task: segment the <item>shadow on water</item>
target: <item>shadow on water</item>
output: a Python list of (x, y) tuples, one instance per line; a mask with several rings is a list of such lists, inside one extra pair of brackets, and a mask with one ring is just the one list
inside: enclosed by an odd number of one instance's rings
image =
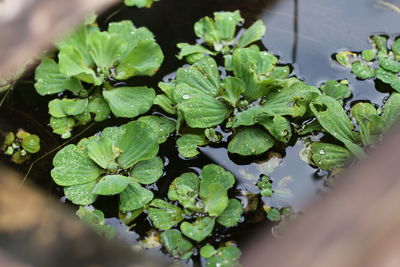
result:
[[(359, 51), (369, 47), (368, 36), (375, 33), (397, 34), (400, 18), (399, 14), (373, 0), (301, 0), (272, 0), (163, 0), (150, 9), (139, 9), (117, 6), (99, 18), (100, 26), (104, 28), (108, 22), (131, 19), (136, 26), (146, 26), (154, 33), (165, 54), (165, 62), (157, 75), (151, 78), (135, 78), (126, 82), (130, 85), (147, 85), (156, 88), (158, 82), (183, 64), (175, 56), (178, 52), (175, 44), (181, 42), (194, 42), (193, 24), (200, 18), (215, 11), (240, 9), (246, 20), (246, 27), (259, 18), (267, 24), (267, 33), (262, 42), (270, 52), (279, 56), (282, 63), (294, 64), (294, 74), (310, 84), (317, 85), (328, 79), (349, 79), (354, 94), (348, 106), (354, 101), (367, 100), (379, 105), (389, 92), (383, 85), (369, 81), (359, 81), (348, 71), (335, 64), (331, 58), (333, 54), (342, 49)], [(175, 148), (175, 140), (171, 139), (161, 147), (161, 154), (168, 163), (165, 170), (165, 176), (156, 186), (156, 196), (164, 197), (172, 180), (186, 171), (197, 171), (205, 165), (214, 162), (221, 165), (232, 172), (238, 179), (240, 189), (255, 190), (255, 180), (269, 168), (266, 160), (271, 157), (271, 152), (276, 152), (283, 157), (276, 168), (270, 174), (274, 182), (289, 176), (293, 178), (289, 187), (293, 194), (293, 199), (291, 203), (296, 210), (301, 210), (312, 200), (326, 190), (323, 185), (325, 177), (320, 177), (316, 170), (300, 159), (299, 154), (303, 143), (295, 141), (283, 151), (272, 151), (256, 158), (240, 158), (229, 155), (224, 146), (210, 146), (201, 149), (201, 155), (191, 161), (180, 158)], [(48, 124), (47, 104), (51, 97), (40, 97), (33, 89), (33, 76), (31, 72), (19, 82), (2, 108), (0, 115), (1, 134), (20, 128), (39, 134), (42, 140), (42, 148), (40, 156), (60, 145), (65, 141), (52, 134)], [(49, 175), (53, 153), (36, 163), (27, 179), (45, 189), (48, 193), (61, 197), (63, 192), (54, 185)], [(264, 222), (241, 223), (236, 230), (225, 233), (221, 240), (232, 238), (248, 241), (252, 234), (268, 230)], [(94, 125), (72, 142), (76, 143), (81, 137), (90, 136), (105, 127), (124, 123), (128, 120), (112, 119), (106, 122)], [(104, 210), (107, 216), (116, 216), (117, 201), (105, 201), (101, 199), (95, 204)], [(146, 221), (134, 229), (143, 236), (150, 226)], [(26, 165), (15, 167), (24, 174), (30, 167)], [(2, 155), (1, 161), (7, 162)], [(155, 108), (152, 112), (159, 111)]]

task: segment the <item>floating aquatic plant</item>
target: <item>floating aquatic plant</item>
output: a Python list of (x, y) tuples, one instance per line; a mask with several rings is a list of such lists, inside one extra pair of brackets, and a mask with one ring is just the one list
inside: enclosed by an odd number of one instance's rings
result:
[(1, 147), (1, 152), (2, 150), (6, 156), (11, 156), (11, 161), (18, 164), (21, 164), (30, 159), (32, 154), (39, 152), (40, 148), (40, 139), (38, 135), (32, 134), (21, 129), (19, 129), (16, 133), (10, 132), (6, 134), (3, 145)]

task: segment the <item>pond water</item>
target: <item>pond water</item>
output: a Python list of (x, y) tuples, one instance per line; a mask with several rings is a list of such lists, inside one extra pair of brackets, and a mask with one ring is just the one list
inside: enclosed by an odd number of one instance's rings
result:
[[(146, 26), (154, 33), (165, 54), (165, 61), (157, 75), (151, 78), (135, 78), (126, 82), (131, 85), (144, 84), (157, 88), (157, 83), (183, 64), (175, 56), (178, 51), (175, 46), (177, 42), (193, 42), (195, 38), (193, 31), (193, 25), (198, 19), (215, 11), (240, 9), (247, 26), (259, 18), (263, 20), (267, 26), (267, 33), (262, 42), (270, 52), (280, 57), (281, 63), (293, 65), (295, 75), (309, 84), (317, 86), (329, 79), (337, 80), (348, 79), (354, 96), (346, 103), (348, 107), (358, 100), (367, 100), (379, 105), (388, 94), (387, 88), (378, 83), (357, 80), (348, 70), (341, 67), (332, 60), (332, 55), (340, 50), (358, 51), (369, 48), (368, 36), (377, 33), (397, 35), (400, 15), (378, 0), (270, 0), (162, 0), (150, 9), (139, 9), (117, 6), (99, 18), (100, 26), (104, 27), (108, 22), (130, 19), (138, 26)], [(302, 211), (312, 200), (328, 190), (324, 185), (327, 174), (319, 171), (300, 159), (299, 153), (302, 148), (302, 140), (293, 139), (285, 151), (277, 149), (256, 158), (240, 158), (229, 155), (224, 146), (212, 146), (201, 148), (201, 155), (191, 160), (182, 159), (175, 148), (175, 140), (171, 140), (161, 147), (161, 154), (169, 163), (165, 170), (165, 175), (156, 186), (159, 191), (155, 194), (164, 197), (171, 181), (185, 171), (198, 169), (209, 163), (219, 164), (234, 174), (238, 180), (239, 188), (252, 190), (252, 179), (256, 179), (272, 164), (268, 159), (279, 154), (283, 159), (275, 158), (274, 162), (279, 164), (270, 174), (274, 183), (291, 176), (291, 181), (288, 185), (293, 195), (289, 204), (297, 211)], [(22, 128), (30, 132), (38, 134), (42, 140), (42, 150), (37, 157), (42, 156), (63, 144), (64, 140), (51, 133), (47, 105), (49, 98), (37, 95), (33, 88), (33, 74), (28, 72), (21, 80), (2, 106), (0, 114), (0, 133), (4, 136), (6, 132)], [(48, 193), (59, 198), (63, 196), (62, 190), (54, 184), (49, 174), (52, 167), (53, 152), (34, 164), (27, 180), (38, 185)], [(261, 231), (270, 231), (264, 220), (250, 219), (233, 230), (222, 234), (219, 238), (228, 240), (233, 239), (250, 240), (252, 235)], [(113, 119), (92, 126), (71, 142), (76, 143), (80, 138), (92, 135), (107, 126), (119, 125), (129, 120)], [(95, 206), (104, 210), (107, 217), (117, 216), (117, 201), (100, 199)], [(149, 225), (143, 216), (143, 223), (134, 229), (140, 236), (149, 230)], [(29, 170), (29, 163), (22, 166), (12, 166), (24, 175)], [(0, 157), (1, 162), (9, 165), (5, 156)], [(155, 108), (151, 112), (161, 112)], [(85, 129), (77, 129), (76, 133)]]

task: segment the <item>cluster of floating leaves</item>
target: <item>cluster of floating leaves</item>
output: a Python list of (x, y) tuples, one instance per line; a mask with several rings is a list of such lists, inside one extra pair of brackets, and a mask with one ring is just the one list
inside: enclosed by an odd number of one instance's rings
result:
[(21, 164), (30, 159), (32, 154), (39, 152), (40, 148), (40, 138), (36, 135), (25, 131), (21, 129), (16, 132), (17, 133), (10, 132), (6, 134), (5, 139), (1, 147), (1, 151), (7, 156), (11, 156), (11, 161), (17, 164)]

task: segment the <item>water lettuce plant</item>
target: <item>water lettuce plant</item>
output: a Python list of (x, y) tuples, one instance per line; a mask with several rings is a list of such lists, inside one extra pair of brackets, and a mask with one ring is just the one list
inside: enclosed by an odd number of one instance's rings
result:
[(18, 164), (21, 164), (30, 159), (31, 155), (39, 152), (40, 148), (40, 139), (38, 135), (32, 134), (21, 129), (19, 129), (16, 133), (10, 132), (6, 134), (3, 144), (1, 147), (1, 152), (2, 150), (6, 156), (11, 156), (11, 161)]
[(400, 79), (398, 76), (400, 72), (400, 39), (395, 39), (389, 48), (389, 37), (382, 35), (375, 35), (370, 37), (370, 42), (372, 46), (372, 49), (365, 50), (358, 53), (354, 52), (344, 51), (337, 53), (336, 60), (342, 65), (350, 69), (356, 76), (358, 78), (363, 80), (375, 78), (391, 86), (395, 91), (400, 92)]
[(104, 214), (103, 212), (90, 206), (82, 206), (76, 211), (76, 215), (85, 223), (95, 231), (106, 238), (111, 239), (116, 237), (116, 230), (113, 226), (106, 224)]
[[(95, 201), (98, 195), (104, 196), (119, 195), (120, 202), (119, 207), (120, 211), (127, 212), (139, 209), (147, 205), (153, 198), (153, 193), (144, 187), (154, 183), (163, 175), (163, 161), (157, 155), (159, 148), (159, 143), (163, 142), (165, 138), (159, 138), (170, 133), (174, 128), (172, 123), (172, 127), (168, 129), (164, 126), (155, 128), (142, 119), (128, 123), (122, 126), (105, 128), (101, 134), (83, 139), (76, 145), (71, 144), (66, 146), (55, 155), (53, 162), (54, 168), (50, 173), (56, 184), (64, 187), (65, 196), (72, 202), (78, 205), (90, 205)], [(170, 123), (165, 118), (164, 124)]]
[(344, 145), (315, 142), (310, 145), (311, 155), (312, 161), (320, 168), (326, 170), (343, 167), (349, 158), (353, 155), (357, 157), (364, 157), (364, 152), (363, 148), (370, 146), (380, 139), (381, 135), (387, 131), (397, 120), (399, 116), (400, 106), (400, 93), (392, 93), (380, 110), (370, 103), (360, 102), (351, 107), (350, 112), (350, 116), (348, 115), (340, 102), (329, 96), (319, 96), (310, 103), (311, 110), (326, 133), (332, 136)]
[(135, 76), (150, 76), (155, 74), (160, 66), (164, 57), (160, 47), (155, 41), (153, 34), (146, 27), (136, 28), (130, 20), (110, 23), (107, 31), (101, 31), (98, 26), (91, 24), (82, 27), (68, 38), (57, 43), (58, 53), (58, 61), (51, 58), (44, 58), (35, 71), (35, 89), (41, 95), (50, 95), (57, 94), (63, 96), (49, 102), (50, 124), (54, 132), (64, 138), (69, 138), (74, 126), (84, 125), (93, 119), (97, 121), (102, 121), (108, 118), (111, 113), (118, 117), (133, 118), (148, 111), (152, 105), (155, 97), (155, 91), (145, 86), (135, 86), (117, 85), (114, 81), (123, 81)]
[[(176, 226), (180, 223), (180, 230), (182, 234), (194, 241), (200, 242), (212, 233), (216, 223), (226, 227), (232, 227), (238, 224), (241, 218), (243, 211), (242, 203), (237, 199), (228, 197), (228, 190), (235, 184), (235, 179), (233, 175), (219, 166), (214, 164), (210, 164), (203, 167), (200, 177), (194, 173), (184, 173), (173, 181), (169, 187), (168, 196), (169, 202), (177, 201), (179, 207), (160, 199), (154, 199), (150, 204), (148, 210), (149, 218), (154, 226), (161, 230), (168, 230)], [(189, 216), (195, 221), (189, 222), (184, 219)]]
[(239, 11), (232, 12), (214, 12), (214, 19), (207, 16), (197, 21), (194, 26), (194, 31), (199, 40), (193, 45), (186, 43), (180, 43), (176, 46), (181, 50), (177, 58), (181, 59), (185, 58), (187, 62), (192, 64), (207, 55), (215, 55), (222, 53), (223, 55), (230, 54), (234, 49), (247, 47), (253, 43), (259, 41), (264, 36), (266, 27), (264, 23), (260, 20), (256, 21), (249, 29), (241, 31), (236, 36), (237, 29), (244, 21)]

